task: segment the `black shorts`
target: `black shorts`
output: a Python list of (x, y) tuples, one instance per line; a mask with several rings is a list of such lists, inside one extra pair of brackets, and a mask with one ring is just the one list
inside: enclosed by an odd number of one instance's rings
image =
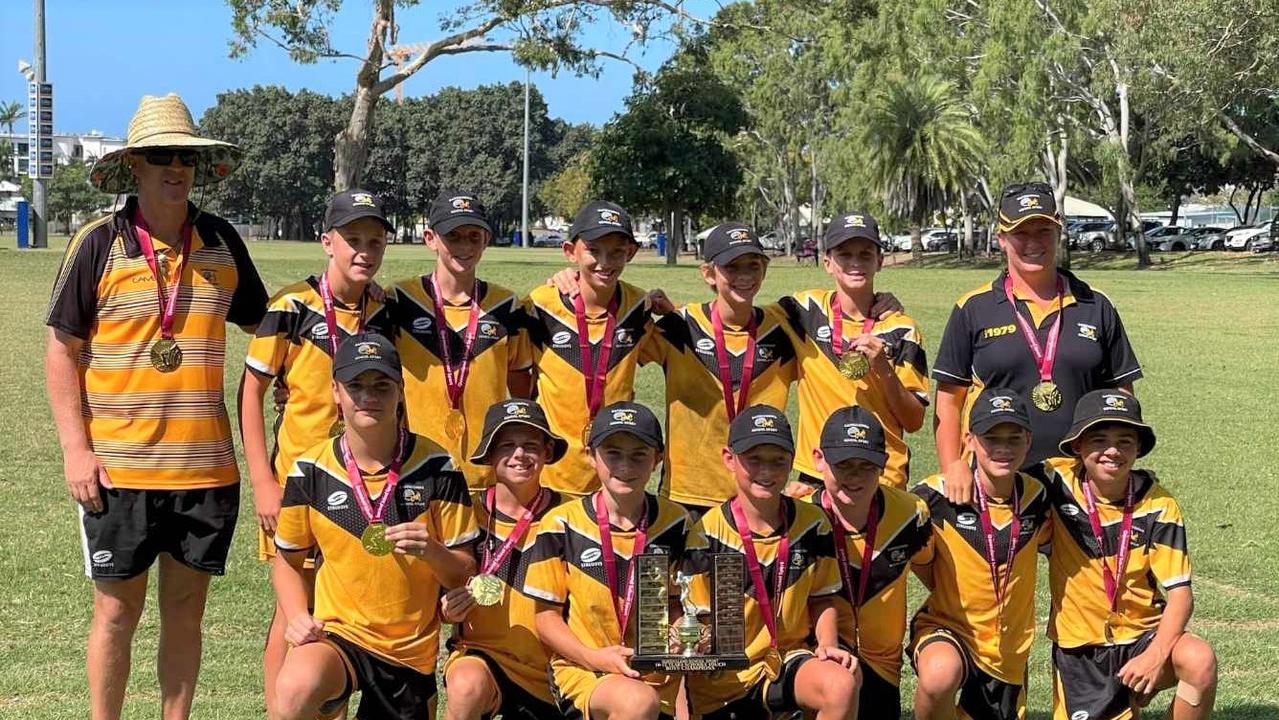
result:
[(730, 702), (718, 710), (702, 715), (703, 720), (770, 720), (774, 713), (792, 713), (801, 711), (795, 699), (795, 681), (799, 668), (805, 663), (816, 658), (810, 651), (791, 652), (784, 660), (777, 680), (772, 681), (765, 679), (757, 683), (742, 697)]
[(1054, 684), (1054, 717), (1063, 718), (1077, 717), (1092, 720), (1110, 720), (1128, 716), (1133, 700), (1130, 689), (1119, 681), (1117, 673), (1127, 662), (1147, 649), (1156, 633), (1152, 630), (1145, 633), (1134, 642), (1120, 645), (1096, 645), (1071, 648), (1062, 648), (1054, 644), (1052, 652)]
[[(495, 681), (500, 694), (500, 704), (497, 714), (505, 720), (540, 720), (544, 718), (562, 718), (559, 708), (538, 698), (510, 679), (495, 660), (483, 652), (469, 648), (462, 656), (479, 658), (484, 662)], [(495, 715), (483, 715), (486, 720)]]
[(326, 702), (321, 709), (320, 716), (330, 717), (345, 704), (354, 691), (359, 690), (362, 695), (354, 717), (358, 720), (426, 720), (435, 716), (437, 688), (435, 674), (424, 674), (414, 669), (390, 662), (354, 643), (331, 633), (324, 641), (332, 645), (343, 657), (347, 671), (347, 684), (341, 695)]
[(932, 629), (924, 636), (913, 641), (912, 666), (917, 655), (924, 647), (935, 642), (945, 642), (951, 644), (960, 654), (964, 667), (964, 677), (960, 689), (958, 707), (961, 716), (974, 720), (1017, 720), (1025, 702), (1024, 685), (1015, 685), (999, 680), (978, 667), (961, 641), (945, 628)]
[(900, 688), (881, 676), (865, 662), (859, 659), (859, 664), (862, 674), (862, 683), (859, 695), (859, 720), (899, 720), (902, 713)]
[(240, 489), (238, 483), (215, 488), (190, 490), (143, 490), (99, 488), (104, 510), (96, 514), (80, 509), (85, 575), (95, 580), (127, 579), (147, 572), (160, 553), (167, 553), (176, 560), (196, 570), (214, 575), (223, 575), (239, 511)]

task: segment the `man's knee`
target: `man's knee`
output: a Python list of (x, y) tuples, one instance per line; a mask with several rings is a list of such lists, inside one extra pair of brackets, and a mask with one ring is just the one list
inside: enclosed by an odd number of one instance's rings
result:
[(1205, 692), (1215, 689), (1218, 677), (1217, 660), (1214, 650), (1207, 642), (1196, 636), (1187, 634), (1178, 642), (1174, 655), (1174, 666), (1177, 673), (1177, 679), (1192, 686), (1201, 692)]
[(608, 720), (651, 720), (659, 714), (661, 707), (660, 697), (653, 688), (639, 681), (632, 680), (609, 689), (609, 706), (606, 710)]
[(94, 623), (109, 630), (132, 632), (137, 626), (145, 605), (145, 583), (139, 589), (133, 581), (124, 581), (118, 582), (106, 581), (97, 583), (94, 595)]
[(963, 682), (964, 668), (963, 659), (954, 647), (945, 642), (935, 642), (921, 649), (916, 660), (919, 691), (931, 697), (946, 697), (953, 696)]
[(319, 689), (320, 678), (318, 673), (307, 673), (291, 671), (287, 668), (280, 672), (276, 680), (273, 702), (273, 707), (269, 708), (269, 713), (272, 720), (292, 720), (314, 715), (315, 710), (325, 699), (315, 697)]
[[(835, 663), (823, 663), (823, 672), (818, 678), (817, 688), (822, 707), (818, 709), (834, 715), (846, 715), (849, 708), (854, 706), (860, 690), (860, 673), (851, 672)], [(823, 662), (814, 660), (809, 662)]]
[(480, 662), (469, 660), (455, 661), (446, 674), (446, 687), (449, 701), (464, 704), (470, 706), (487, 704), (496, 696), (496, 688), (493, 679), (485, 666)]

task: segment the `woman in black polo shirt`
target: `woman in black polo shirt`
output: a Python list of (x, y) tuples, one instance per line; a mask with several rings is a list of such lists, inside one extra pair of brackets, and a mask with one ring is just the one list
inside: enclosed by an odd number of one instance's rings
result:
[(1027, 467), (1050, 457), (1069, 428), (1075, 402), (1087, 392), (1104, 387), (1129, 390), (1142, 373), (1116, 309), (1107, 297), (1056, 264), (1056, 247), (1062, 225), (1051, 188), (1043, 183), (1021, 183), (1008, 186), (1001, 195), (998, 238), (1007, 259), (1007, 269), (994, 280), (960, 297), (946, 327), (931, 375), (937, 381), (935, 439), (940, 467), (947, 477), (947, 495), (955, 502), (971, 502), (972, 476), (966, 460), (961, 457), (966, 414), (972, 388), (1003, 386), (1015, 389), (1031, 400), (1032, 446), (1025, 463)]

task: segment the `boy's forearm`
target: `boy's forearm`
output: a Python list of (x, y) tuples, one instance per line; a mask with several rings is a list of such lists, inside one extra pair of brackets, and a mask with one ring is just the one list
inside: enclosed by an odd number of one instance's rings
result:
[(450, 549), (432, 538), (427, 541), (422, 557), (431, 566), (432, 570), (440, 584), (447, 589), (451, 589), (461, 586), (465, 580), (476, 572), (476, 563), (471, 553), (465, 549)]
[(814, 633), (818, 647), (828, 647), (838, 645), (838, 612), (836, 607), (830, 599), (810, 600), (810, 613), (815, 615)]
[(270, 384), (246, 368), (241, 379), (238, 400), (238, 410), (240, 429), (246, 461), (250, 472), (250, 478), (253, 483), (262, 482), (267, 478), (276, 481), (267, 448), (263, 398)]
[(535, 617), (535, 629), (542, 644), (553, 653), (580, 667), (591, 667), (590, 650), (571, 632), (560, 613), (560, 608), (550, 608), (538, 611)]
[(966, 391), (943, 390), (940, 386), (936, 394), (934, 430), (935, 434), (935, 443), (938, 455), (939, 467), (944, 471), (948, 466), (961, 458), (962, 454), (961, 431), (960, 433), (962, 408), (966, 395)]
[(925, 407), (914, 394), (907, 389), (895, 372), (888, 373), (876, 376), (883, 385), (890, 412), (898, 421), (907, 432), (917, 432), (922, 426), (925, 414)]
[(1164, 658), (1169, 657), (1177, 641), (1185, 631), (1193, 611), (1193, 593), (1190, 586), (1184, 586), (1172, 589), (1168, 594), (1167, 601), (1150, 647), (1157, 650)]
[[(302, 552), (278, 550), (272, 562), (271, 580), (280, 607), (286, 622), (292, 618), (309, 612), (307, 587), (301, 573)], [(299, 558), (295, 564), (292, 560), (295, 554)]]

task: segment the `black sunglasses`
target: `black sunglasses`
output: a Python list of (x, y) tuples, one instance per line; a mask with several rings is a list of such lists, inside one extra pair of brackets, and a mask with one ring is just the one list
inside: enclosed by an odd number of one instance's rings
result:
[(193, 167), (197, 165), (198, 153), (194, 150), (155, 149), (143, 151), (141, 154), (147, 164), (155, 166), (170, 166), (176, 156), (183, 167)]
[(1035, 192), (1049, 195), (1053, 195), (1053, 188), (1046, 183), (1042, 182), (1025, 182), (1011, 184), (1006, 187), (1002, 195), (1004, 197), (1010, 197), (1022, 194), (1028, 192)]

